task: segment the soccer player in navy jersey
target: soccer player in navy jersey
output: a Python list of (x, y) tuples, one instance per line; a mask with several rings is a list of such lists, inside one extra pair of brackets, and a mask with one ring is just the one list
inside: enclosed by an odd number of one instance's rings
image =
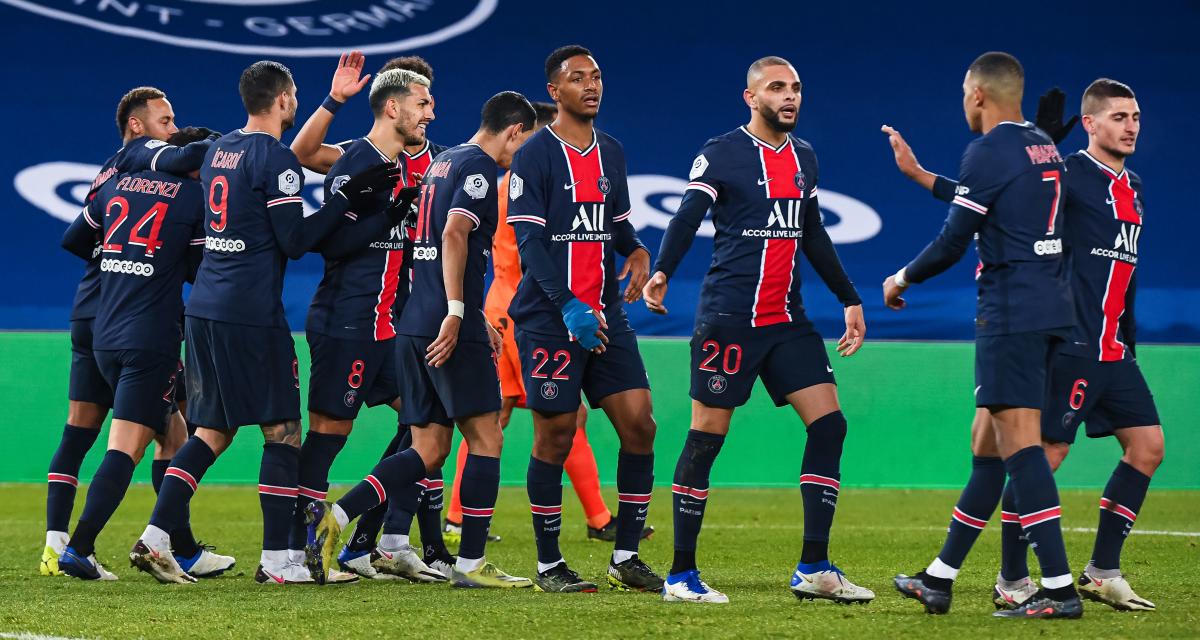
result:
[[(404, 223), (417, 187), (407, 186), (398, 197), (409, 201), (378, 205), (387, 212), (355, 212), (360, 219), (344, 225), (317, 246), (325, 261), (324, 275), (313, 298), (306, 324), (306, 335), (312, 357), (308, 405), (310, 427), (301, 450), (299, 493), (289, 548), (296, 561), (302, 563), (305, 545), (304, 506), (327, 497), (329, 469), (346, 441), (361, 407), (387, 404), (399, 411), (399, 385), (394, 356), (395, 320), (408, 294), (407, 229)], [(419, 136), (417, 124), (433, 110), (426, 78), (414, 72), (398, 69), (379, 74), (371, 86), (369, 101), (375, 121), (367, 135), (345, 144), (345, 152), (333, 165), (325, 180), (326, 200), (353, 174), (384, 163), (404, 169), (404, 146)], [(428, 567), (408, 543), (407, 536), (385, 535), (378, 549), (342, 553), (338, 562), (345, 569), (370, 578), (403, 578), (423, 582), (447, 580), (445, 575)]]
[[(48, 476), (46, 541), (39, 568), (42, 575), (61, 575), (56, 563), (69, 538), (67, 532), (78, 481), (77, 475), (84, 457), (94, 443), (113, 400), (110, 390), (96, 364), (92, 351), (92, 323), (98, 312), (100, 269), (100, 248), (96, 242), (76, 292), (70, 318), (72, 353), (68, 395), (68, 417), (60, 443), (50, 463)], [(122, 139), (122, 147), (105, 162), (93, 182), (85, 201), (90, 202), (98, 188), (118, 173), (154, 169), (181, 175), (198, 168), (211, 142), (207, 137), (182, 147), (169, 144), (167, 139), (177, 131), (173, 107), (161, 90), (153, 87), (137, 87), (127, 92), (120, 100), (116, 112), (116, 124)], [(174, 451), (156, 447), (153, 483), (158, 487), (166, 461)]]
[(278, 62), (262, 61), (250, 65), (241, 76), (238, 88), (248, 115), (246, 126), (217, 139), (206, 156), (200, 172), (207, 209), (205, 224), (205, 255), (188, 301), (185, 328), (189, 420), (198, 428), (172, 460), (148, 526), (129, 554), (132, 564), (163, 582), (193, 583), (171, 555), (167, 533), (180, 524), (202, 475), (229, 445), (239, 425), (259, 424), (266, 440), (259, 477), (259, 494), (263, 517), (263, 552), (255, 580), (269, 585), (309, 581), (303, 567), (290, 562), (287, 547), (291, 516), (298, 493), (300, 426), (297, 360), (280, 298), (287, 258), (297, 259), (315, 247), (358, 211), (376, 210), (380, 199), (389, 199), (401, 170), (382, 164), (353, 176), (317, 211), (305, 214), (300, 193), (304, 180), (299, 162), (278, 139), (294, 122), (297, 100), (291, 73)]
[[(976, 406), (989, 410), (996, 437), (996, 457), (986, 461), (996, 484), (1002, 479), (997, 472), (1001, 464), (1010, 478), (1016, 509), (1025, 534), (1035, 543), (1042, 570), (1042, 589), (1016, 609), (996, 612), (1000, 617), (1076, 618), (1082, 615), (1082, 607), (1071, 576), (1061, 530), (1059, 501), (1054, 478), (1039, 436), (1050, 363), (1075, 322), (1068, 266), (1063, 254), (1062, 181), (1065, 168), (1053, 140), (1022, 117), (1020, 105), (1025, 77), (1020, 63), (1009, 54), (989, 51), (972, 62), (963, 81), (963, 107), (970, 130), (983, 134), (964, 151), (959, 182), (944, 229), (911, 263), (884, 281), (884, 302), (893, 309), (903, 309), (905, 289), (943, 272), (960, 259), (977, 234), (980, 259), (976, 329)], [(894, 585), (903, 595), (921, 600), (930, 614), (949, 611), (952, 580), (958, 570), (936, 559), (930, 568), (913, 576), (897, 575)]]
[[(1042, 439), (1051, 467), (1056, 470), (1066, 456), (1081, 423), (1086, 423), (1088, 437), (1116, 436), (1124, 452), (1100, 500), (1100, 520), (1091, 560), (1081, 573), (1077, 586), (1084, 596), (1122, 610), (1153, 610), (1156, 605), (1134, 593), (1119, 569), (1122, 544), (1136, 520), (1152, 476), (1163, 459), (1164, 439), (1154, 401), (1134, 356), (1135, 324), (1133, 315), (1136, 268), (1144, 205), (1141, 179), (1124, 165), (1126, 158), (1134, 152), (1140, 127), (1140, 111), (1133, 91), (1125, 84), (1103, 77), (1093, 82), (1084, 93), (1081, 110), (1089, 142), (1087, 149), (1068, 156), (1064, 190), (1065, 250), (1070, 262), (1077, 320), (1069, 342), (1056, 356), (1051, 367), (1050, 388), (1042, 418)], [(1002, 519), (1002, 566), (992, 598), (999, 607), (1018, 606), (1033, 594), (1026, 561), (1028, 541), (1021, 533), (1010, 490), (1004, 492)], [(924, 170), (898, 132), (888, 127), (888, 132), (901, 170), (943, 200), (952, 198), (957, 183)], [(958, 505), (940, 560), (962, 561), (987, 519), (960, 512), (967, 506)], [(978, 513), (990, 515), (1001, 500), (1000, 480), (989, 482), (976, 471), (963, 491), (964, 501), (977, 493)], [(978, 424), (972, 435), (984, 430), (983, 440), (991, 436), (991, 424)], [(1059, 92), (1051, 90), (1039, 105), (1039, 127), (1045, 128), (1040, 106)], [(1049, 122), (1061, 121), (1061, 106), (1057, 116)]]
[[(421, 481), (422, 488), (415, 499), (406, 492), (403, 496), (393, 495), (386, 504), (371, 510), (357, 521), (354, 535), (347, 542), (342, 555), (346, 569), (371, 573), (369, 567), (362, 566), (360, 558), (368, 556), (376, 549), (376, 539), (382, 527), (384, 535), (408, 536), (415, 510), (420, 528), (425, 562), (447, 573), (455, 563), (442, 538), (441, 522), (443, 482), (441, 469), (436, 469)], [(328, 145), (324, 140), (335, 114), (348, 99), (358, 93), (370, 79), (371, 75), (362, 76), (365, 59), (361, 52), (353, 51), (342, 55), (332, 78), (329, 96), (304, 124), (290, 146), (303, 165), (319, 173), (327, 173), (351, 141)], [(414, 185), (426, 171), (434, 157), (447, 148), (431, 142), (426, 136), (427, 125), (435, 119), (433, 96), (429, 95), (430, 108), (423, 112), (404, 148), (407, 182)], [(379, 70), (380, 74), (396, 69), (416, 72), (432, 82), (434, 77), (431, 65), (420, 56), (404, 56), (391, 59)], [(383, 454), (385, 458), (411, 445), (411, 436), (408, 426), (401, 424)], [(489, 534), (489, 540), (500, 540)]]
[[(92, 345), (98, 366), (114, 396), (113, 417), (107, 452), (92, 479), (83, 513), (58, 565), (67, 574), (87, 580), (115, 579), (94, 557), (95, 540), (123, 498), (135, 468), (152, 439), (163, 449), (169, 440), (182, 441), (186, 436), (182, 421), (171, 421), (179, 358), (183, 282), (192, 280), (203, 251), (203, 200), (196, 172), (188, 179), (160, 171), (144, 170), (120, 174), (99, 187), (63, 241), (77, 255), (90, 257), (97, 234), (101, 239), (101, 287)], [(182, 558), (194, 575), (218, 575), (233, 566), (233, 559), (199, 549)], [(206, 138), (206, 130), (193, 129), (176, 133), (171, 139), (184, 142)]]
[(675, 555), (662, 595), (666, 601), (725, 603), (729, 598), (700, 580), (695, 554), (709, 490), (710, 471), (728, 433), (734, 409), (748, 401), (755, 380), (761, 378), (777, 407), (790, 405), (808, 429), (801, 467), (804, 527), (802, 554), (791, 580), (791, 589), (798, 598), (868, 603), (875, 593), (850, 582), (828, 558), (828, 542), (840, 485), (840, 462), (847, 426), (838, 401), (835, 381), (823, 341), (806, 316), (800, 294), (800, 255), (804, 255), (844, 307), (846, 330), (837, 347), (844, 358), (860, 350), (866, 332), (860, 300), (822, 224), (817, 197), (819, 174), (815, 153), (808, 143), (792, 135), (801, 102), (801, 83), (794, 67), (782, 58), (771, 56), (757, 60), (749, 67), (744, 99), (750, 110), (750, 123), (706, 142), (693, 164), (684, 198), (664, 237), (654, 272), (644, 291), (646, 305), (654, 312), (667, 313), (664, 300), (669, 280), (687, 251), (709, 208), (716, 228), (713, 262), (703, 285), (691, 347), (692, 422), (674, 476)]
[[(629, 219), (631, 211), (624, 154), (619, 142), (593, 125), (604, 92), (601, 70), (589, 50), (572, 44), (552, 51), (545, 64), (548, 93), (559, 109), (556, 120), (533, 135), (514, 157), (508, 191), (507, 221), (515, 230), (523, 275), (508, 310), (514, 324), (528, 406), (533, 415), (534, 443), (526, 479), (538, 552), (538, 586), (546, 592), (591, 591), (597, 587), (570, 570), (559, 549), (563, 465), (571, 449), (582, 392), (593, 408), (603, 408), (621, 439), (617, 467), (618, 507), (616, 540), (607, 571), (610, 584), (619, 589), (659, 591), (663, 581), (637, 554), (652, 492), (655, 425), (648, 381), (635, 336), (621, 303), (637, 300), (648, 274), (649, 256)], [(615, 266), (615, 252), (627, 258), (619, 278)], [(619, 280), (629, 273), (633, 274), (622, 296)]]
[(530, 580), (508, 575), (486, 560), (484, 552), (499, 485), (499, 458), (503, 439), (498, 420), (500, 401), (493, 343), (483, 311), (485, 271), (498, 215), (496, 179), (498, 168), (508, 168), (513, 154), (530, 134), (536, 117), (532, 106), (519, 93), (503, 92), (490, 98), (483, 107), (480, 128), (469, 142), (440, 153), (423, 178), (413, 249), (412, 290), (397, 326), (396, 349), (402, 400), (400, 422), (413, 425), (413, 446), (380, 462), (369, 475), (335, 504), (316, 500), (305, 509), (309, 525), (308, 566), (319, 583), (333, 559), (341, 531), (351, 520), (387, 500), (389, 494), (406, 489), (443, 464), (450, 450), (452, 427), (457, 424), (472, 450), (463, 473), (462, 497), (464, 516), (462, 539), (452, 578), (454, 587), (532, 587)]

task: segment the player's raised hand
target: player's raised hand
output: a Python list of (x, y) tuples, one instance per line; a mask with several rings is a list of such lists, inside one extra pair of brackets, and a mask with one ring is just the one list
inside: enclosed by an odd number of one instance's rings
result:
[(846, 307), (844, 312), (846, 331), (838, 341), (837, 350), (843, 358), (851, 356), (859, 350), (863, 344), (866, 330), (864, 317), (861, 304)]
[(459, 316), (447, 314), (440, 327), (438, 336), (427, 348), (426, 360), (429, 365), (438, 368), (450, 358), (456, 347), (462, 320)]
[(1036, 126), (1050, 136), (1055, 144), (1061, 143), (1069, 134), (1071, 130), (1079, 120), (1079, 116), (1074, 116), (1064, 124), (1063, 120), (1065, 109), (1065, 93), (1057, 87), (1053, 87), (1039, 98), (1038, 107), (1035, 117)]
[(643, 289), (649, 277), (650, 257), (649, 251), (643, 248), (639, 248), (626, 258), (621, 272), (618, 276), (618, 281), (623, 279), (627, 276), (631, 276), (624, 295), (625, 303), (633, 303), (642, 297)]
[(888, 125), (883, 125), (880, 130), (887, 135), (889, 143), (893, 151), (896, 164), (901, 173), (913, 180), (917, 180), (925, 171), (920, 164), (911, 148), (899, 131)]
[(654, 273), (645, 285), (642, 292), (643, 298), (647, 307), (651, 312), (664, 315), (668, 313), (667, 308), (663, 304), (668, 287), (668, 283), (666, 275), (663, 272), (659, 271)]
[(344, 102), (349, 98), (357, 94), (370, 81), (371, 73), (360, 78), (365, 62), (365, 58), (361, 51), (352, 51), (341, 55), (331, 83), (330, 95), (339, 102)]
[(902, 309), (906, 306), (906, 302), (902, 296), (907, 287), (902, 287), (897, 284), (895, 278), (895, 274), (886, 278), (883, 284), (883, 292), (885, 305), (894, 310), (898, 310)]

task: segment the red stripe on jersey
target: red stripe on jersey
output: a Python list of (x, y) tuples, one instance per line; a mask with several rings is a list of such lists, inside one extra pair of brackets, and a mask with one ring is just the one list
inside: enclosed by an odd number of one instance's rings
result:
[(600, 242), (570, 242), (568, 246), (568, 271), (567, 276), (569, 289), (577, 298), (597, 311), (603, 310), (602, 294), (605, 276), (604, 261), (604, 244)]
[(1124, 172), (1118, 177), (1109, 176), (1112, 180), (1109, 187), (1109, 201), (1112, 205), (1115, 219), (1126, 222), (1142, 224), (1142, 217), (1137, 211), (1135, 204), (1135, 192), (1131, 185), (1128, 172)]
[(685, 495), (697, 499), (706, 500), (708, 496), (709, 490), (705, 489), (697, 489), (673, 483), (672, 488), (673, 493), (681, 495)]
[(259, 484), (258, 487), (258, 491), (260, 494), (294, 498), (298, 496), (299, 492), (298, 488)]
[(1019, 523), (1020, 521), (1019, 514), (1011, 512), (1002, 511), (1001, 516), (1001, 521), (1008, 523)]
[(494, 512), (494, 508), (473, 508), (462, 506), (462, 516), (479, 517), (492, 517)]
[(601, 191), (600, 186), (603, 169), (598, 145), (593, 145), (585, 155), (564, 142), (559, 142), (567, 160), (571, 183), (562, 185), (550, 185), (551, 189), (558, 188), (569, 189), (572, 193), (572, 202), (579, 203), (601, 203), (605, 201), (605, 193)]
[(752, 322), (752, 326), (757, 327), (792, 321), (788, 307), (789, 296), (792, 285), (796, 252), (799, 244), (796, 239), (765, 239), (760, 267), (759, 279), (756, 286)]
[(638, 504), (647, 504), (650, 502), (652, 494), (648, 494), (619, 493), (618, 498), (619, 502), (622, 502)]
[(792, 144), (786, 144), (777, 152), (759, 145), (759, 152), (764, 173), (763, 177), (769, 198), (787, 198), (798, 199), (803, 197), (803, 191), (797, 186), (796, 175), (799, 171), (798, 161)]
[(403, 250), (388, 250), (385, 259), (385, 268), (381, 276), (381, 287), (374, 310), (374, 340), (380, 341), (392, 338), (396, 336), (393, 324), (393, 311), (398, 289), (403, 258)]
[(1126, 346), (1116, 336), (1119, 325), (1119, 319), (1125, 312), (1126, 295), (1135, 267), (1125, 262), (1113, 259), (1103, 299), (1103, 311), (1102, 332), (1100, 338), (1100, 361), (1118, 361), (1124, 358)]
[(304, 486), (298, 486), (298, 495), (315, 500), (325, 500), (327, 497), (327, 492), (315, 490)]
[(530, 503), (531, 513), (537, 515), (556, 515), (561, 514), (562, 509), (561, 505), (547, 506), (531, 504)]
[(416, 156), (408, 156), (406, 151), (406, 163), (407, 167), (406, 184), (417, 184), (416, 175), (424, 176), (432, 162), (433, 156), (431, 149), (427, 142), (425, 149), (421, 153)]

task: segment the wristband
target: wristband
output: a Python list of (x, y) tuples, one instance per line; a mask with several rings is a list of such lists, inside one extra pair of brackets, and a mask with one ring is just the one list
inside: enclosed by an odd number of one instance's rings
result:
[(893, 277), (896, 285), (901, 288), (907, 288), (910, 284), (906, 278), (906, 267), (902, 267)]
[(344, 103), (337, 100), (328, 94), (320, 106), (335, 115), (338, 110)]
[(448, 310), (447, 315), (455, 316), (461, 319), (464, 318), (465, 312), (465, 305), (463, 301), (459, 300), (447, 300), (447, 306)]

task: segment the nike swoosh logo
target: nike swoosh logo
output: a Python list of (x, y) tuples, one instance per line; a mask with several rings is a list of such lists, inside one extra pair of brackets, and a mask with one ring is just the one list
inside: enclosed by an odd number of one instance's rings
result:
[(981, 385), (975, 388), (974, 393), (977, 396), (981, 388)]
[(391, 560), (394, 558), (394, 554), (388, 552), (381, 549), (378, 550), (381, 556), (389, 560)]
[(648, 507), (644, 507), (640, 509), (639, 508), (638, 513), (639, 515), (643, 515), (647, 513), (648, 511)]
[(773, 180), (773, 178), (769, 178), (765, 179), (759, 179), (756, 183), (760, 186), (764, 185)]
[(557, 517), (553, 519), (549, 519), (545, 521), (545, 524), (550, 525), (561, 521), (561, 517)]
[(1114, 204), (1118, 201), (1114, 198), (1109, 198), (1111, 199), (1106, 199), (1106, 204)]
[(270, 573), (264, 570), (263, 573), (273, 580), (279, 584), (283, 584), (286, 582), (282, 576), (277, 576)]
[(576, 181), (568, 184), (564, 184), (564, 190), (568, 190), (572, 189), (575, 185), (579, 184), (580, 181)]
[(832, 366), (827, 365), (827, 372), (832, 373), (833, 371), (834, 370), (830, 367)]

